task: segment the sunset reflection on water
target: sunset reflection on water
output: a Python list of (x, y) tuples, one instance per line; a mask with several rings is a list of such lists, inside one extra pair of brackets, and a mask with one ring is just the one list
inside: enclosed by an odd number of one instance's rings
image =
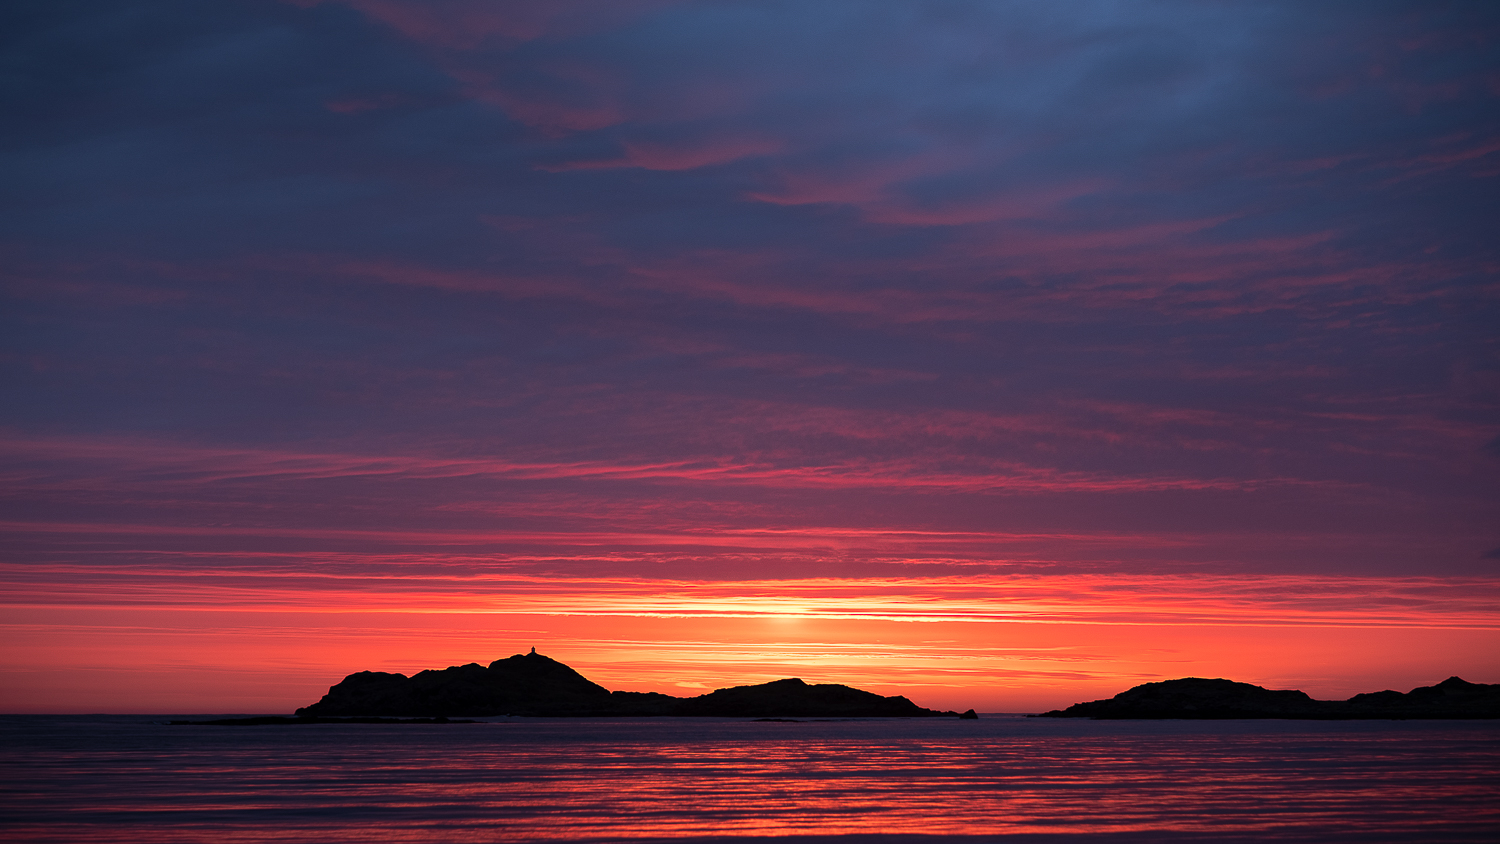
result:
[(11, 841), (437, 841), (889, 834), (965, 836), (1019, 833), (1171, 834), (1191, 840), (1493, 840), (1500, 823), (1500, 727), (1480, 722), (1062, 722), (993, 717), (976, 722), (949, 720), (786, 723), (679, 719), (621, 721), (516, 719), (469, 725), (388, 727), (382, 725), (236, 728), (170, 727), (131, 717), (17, 717), (5, 719), (4, 835)]

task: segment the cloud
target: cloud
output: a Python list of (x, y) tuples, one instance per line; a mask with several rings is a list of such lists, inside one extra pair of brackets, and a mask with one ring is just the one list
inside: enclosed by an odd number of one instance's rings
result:
[(344, 478), (379, 479), (512, 478), (521, 479), (647, 480), (782, 487), (903, 489), (951, 492), (1120, 492), (1161, 490), (1250, 489), (1297, 482), (1291, 479), (1248, 480), (1223, 478), (1122, 477), (992, 461), (985, 465), (971, 465), (968, 471), (946, 471), (917, 460), (856, 461), (821, 465), (777, 465), (769, 461), (685, 460), (665, 463), (569, 462), (522, 462), (499, 458), (462, 458), (385, 453), (369, 455), (210, 448), (127, 440), (66, 440), (26, 438), (3, 443), (14, 467), (9, 476), (13, 482), (64, 487), (79, 485), (132, 487), (162, 490), (170, 487), (249, 482), (304, 482)]
[(637, 167), (649, 170), (666, 171), (680, 171), (725, 164), (751, 157), (762, 156), (778, 152), (782, 147), (781, 142), (768, 138), (742, 137), (724, 137), (687, 142), (655, 143), (644, 141), (622, 140), (624, 154), (617, 158), (564, 162), (540, 167), (551, 172), (564, 172), (572, 170), (592, 170)]
[[(7, 50), (23, 77), (0, 166), (16, 194), (6, 223), (7, 471), (19, 525), (99, 525), (98, 541), (142, 549), (213, 543), (215, 524), (243, 529), (229, 546), (488, 542), (547, 549), (524, 566), (609, 566), (611, 571), (886, 571), (885, 567), (1113, 566), (1115, 570), (1466, 572), (1493, 519), (1494, 484), (1474, 468), (1475, 450), (1495, 451), (1489, 346), (1496, 320), (1493, 77), (1493, 11), (1093, 2), (1073, 9), (994, 3), (485, 3), (460, 0), (205, 4), (163, 0), (104, 10), (57, 3), (6, 10)], [(28, 550), (44, 557), (73, 547), (52, 533)]]
[[(205, 606), (332, 610), (358, 604), (363, 610), (440, 611), (481, 611), (511, 615), (615, 616), (724, 619), (769, 618), (922, 622), (1201, 626), (1238, 625), (1277, 627), (1500, 628), (1494, 608), (1496, 582), (1491, 579), (1261, 577), (1257, 578), (1060, 576), (866, 578), (858, 581), (826, 578), (733, 582), (535, 577), (511, 575), (399, 577), (333, 574), (296, 578), (290, 589), (279, 572), (248, 569), (228, 574), (207, 574), (182, 584), (178, 571), (93, 572), (98, 577), (48, 587), (49, 595), (19, 583), (11, 601), (100, 606)], [(365, 600), (353, 603), (345, 596), (353, 589), (367, 594)]]

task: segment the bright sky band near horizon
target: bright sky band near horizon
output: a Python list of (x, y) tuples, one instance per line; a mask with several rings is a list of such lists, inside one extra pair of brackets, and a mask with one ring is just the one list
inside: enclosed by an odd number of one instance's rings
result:
[(1224, 677), (1331, 698), (1446, 679), (1500, 682), (1500, 6), (1460, 2), (1137, 2), (509, 0), (18, 0), (0, 11), (4, 415), (0, 419), (0, 712), (290, 712), (354, 670), (414, 671), (505, 657), (535, 647), (609, 688), (683, 694), (786, 677), (854, 685), (939, 708), (1035, 712), (1182, 675)]

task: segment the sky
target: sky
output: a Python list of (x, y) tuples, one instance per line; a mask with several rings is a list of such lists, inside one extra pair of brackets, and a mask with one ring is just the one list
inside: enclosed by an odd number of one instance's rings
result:
[(791, 676), (905, 695), (923, 706), (1021, 712), (1060, 707), (1174, 676), (1224, 677), (1333, 698), (1442, 681), (1500, 682), (1500, 6), (1484, 3), (876, 0), (261, 0), (13, 0), (0, 9), (0, 270), (4, 277), (0, 409), (0, 712), (284, 712), (312, 702), (347, 673), (484, 663), (535, 647), (609, 688), (683, 695)]

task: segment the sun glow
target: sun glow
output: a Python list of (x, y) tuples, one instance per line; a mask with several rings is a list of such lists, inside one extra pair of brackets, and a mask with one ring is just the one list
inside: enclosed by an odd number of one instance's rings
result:
[(925, 706), (1026, 712), (1112, 694), (1134, 684), (1177, 676), (1223, 676), (1330, 697), (1434, 682), (1431, 654), (1444, 653), (1444, 672), (1492, 682), (1500, 640), (1500, 583), (1491, 580), (1369, 579), (1294, 577), (1235, 578), (1086, 576), (700, 582), (615, 578), (298, 576), (294, 585), (270, 571), (195, 576), (137, 571), (129, 577), (105, 573), (46, 585), (11, 583), (5, 637), (17, 643), (0, 668), (27, 675), (30, 697), (3, 700), (10, 710), (54, 709), (78, 698), (82, 685), (140, 712), (173, 704), (210, 711), (285, 711), (312, 701), (345, 674), (358, 670), (414, 671), (473, 661), (485, 662), (536, 646), (609, 688), (678, 694), (794, 676), (906, 695)]

